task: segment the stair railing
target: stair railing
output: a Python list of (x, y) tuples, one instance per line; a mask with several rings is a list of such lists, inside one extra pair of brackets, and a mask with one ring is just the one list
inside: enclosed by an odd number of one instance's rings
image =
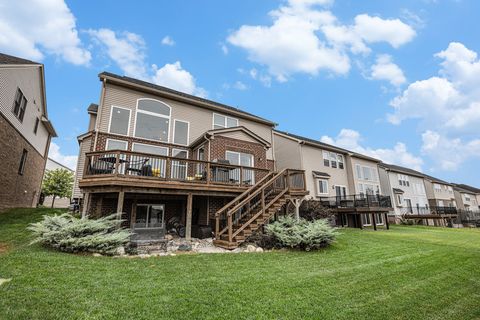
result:
[[(220, 239), (221, 235), (228, 233), (228, 241), (232, 242), (234, 237), (240, 233), (243, 229), (249, 225), (268, 210), (271, 206), (290, 190), (298, 191), (305, 190), (304, 172), (300, 170), (285, 169), (278, 173), (269, 175), (226, 205), (215, 214), (215, 235), (216, 239)], [(241, 225), (235, 231), (234, 225)]]

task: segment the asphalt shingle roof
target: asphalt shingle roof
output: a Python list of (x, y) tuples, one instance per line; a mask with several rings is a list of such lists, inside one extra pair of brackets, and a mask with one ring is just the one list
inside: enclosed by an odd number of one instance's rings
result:
[(0, 54), (0, 64), (16, 65), (21, 64), (25, 64), (40, 65), (40, 63), (35, 62), (21, 58), (5, 54), (1, 53)]

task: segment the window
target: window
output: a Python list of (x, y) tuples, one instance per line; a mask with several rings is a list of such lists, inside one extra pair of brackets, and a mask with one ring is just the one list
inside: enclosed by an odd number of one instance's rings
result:
[(331, 167), (333, 168), (337, 168), (337, 158), (335, 153), (331, 152), (330, 153), (330, 157)]
[(317, 194), (319, 195), (323, 195), (328, 194), (328, 181), (324, 179), (317, 179), (317, 187), (318, 185)]
[[(131, 170), (132, 169), (142, 170), (142, 166), (147, 165), (151, 166), (152, 174), (153, 176), (165, 178), (166, 174), (166, 159), (164, 158), (143, 156), (133, 156), (130, 160), (129, 166)], [(164, 147), (150, 145), (137, 143), (133, 143), (132, 150), (138, 152), (161, 156), (168, 156), (168, 148)]]
[(362, 214), (362, 221), (364, 226), (370, 226), (372, 225), (371, 221), (370, 214)]
[(35, 133), (33, 134), (37, 134), (39, 124), (39, 120), (40, 121), (38, 117), (37, 116), (35, 123), (33, 132)]
[(377, 194), (377, 196), (380, 192), (380, 190), (379, 185), (374, 184), (360, 183), (358, 185), (358, 190), (359, 194), (363, 196), (366, 195), (372, 195)]
[(109, 128), (109, 132), (111, 133), (124, 135), (128, 135), (130, 119), (131, 110), (124, 108), (112, 106), (111, 111)]
[(470, 202), (471, 200), (470, 195), (465, 194), (464, 197), (464, 198), (466, 202)]
[(448, 192), (452, 194), (453, 194), (453, 188), (450, 186), (446, 187), (448, 188)]
[(143, 144), (137, 143), (133, 143), (133, 147), (132, 150), (137, 152), (146, 153), (163, 156), (168, 156), (168, 149), (169, 148), (150, 145)]
[(18, 172), (18, 174), (23, 175), (27, 158), (28, 152), (26, 149), (23, 149), (22, 155), (20, 161)]
[(213, 116), (213, 129), (227, 128), (234, 127), (238, 126), (238, 119), (218, 114), (214, 113)]
[(17, 118), (22, 122), (24, 117), (27, 104), (27, 100), (22, 91), (18, 88), (16, 94), (14, 102), (12, 111)]
[(397, 194), (397, 206), (400, 206), (400, 208), (403, 204), (403, 196), (401, 194)]
[(383, 219), (383, 218), (382, 214), (375, 214), (375, 218), (377, 226), (378, 225), (382, 225), (384, 224)]
[(339, 154), (337, 154), (338, 163), (338, 167), (341, 169), (344, 169), (344, 160), (343, 155)]
[(325, 151), (323, 151), (324, 166), (325, 166), (329, 167), (330, 165), (330, 159), (329, 152)]
[(137, 108), (135, 128), (135, 137), (167, 142), (169, 141), (170, 114), (171, 110), (169, 106), (162, 102), (150, 99), (139, 99), (137, 103)]
[(189, 122), (178, 120), (174, 120), (174, 139), (173, 139), (175, 144), (186, 145), (188, 145), (189, 141)]
[(440, 184), (438, 184), (434, 183), (433, 185), (435, 193), (436, 192), (441, 192), (442, 189)]
[[(225, 158), (231, 163), (229, 164), (237, 165), (245, 167), (254, 167), (254, 160), (253, 155), (246, 153), (237, 152), (231, 151), (226, 151)], [(255, 178), (254, 174), (254, 170), (247, 169), (243, 169), (242, 184), (253, 185)], [(229, 172), (230, 180), (236, 183), (238, 183), (240, 179), (240, 169), (234, 169)]]
[(119, 140), (107, 139), (106, 148), (106, 150), (127, 150), (128, 144), (126, 141)]
[(414, 190), (415, 194), (421, 195), (425, 195), (426, 194), (424, 186), (422, 183), (415, 183), (414, 186)]
[(376, 168), (373, 168), (373, 167), (356, 164), (356, 168), (357, 178), (360, 180), (374, 181), (378, 181), (378, 177), (377, 175)]
[(140, 204), (136, 206), (135, 228), (164, 228), (164, 217), (165, 205), (162, 204), (158, 205)]
[(409, 179), (407, 175), (400, 174), (396, 175), (398, 176), (399, 185), (401, 186), (405, 186), (409, 187), (410, 186), (409, 181)]

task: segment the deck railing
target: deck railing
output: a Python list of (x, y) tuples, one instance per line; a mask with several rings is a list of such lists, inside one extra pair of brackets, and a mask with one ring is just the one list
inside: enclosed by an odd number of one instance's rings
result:
[(400, 209), (401, 214), (404, 215), (429, 215), (433, 214), (442, 215), (456, 215), (458, 210), (454, 207), (444, 207), (435, 206), (431, 207), (404, 207)]
[(175, 157), (156, 155), (151, 154), (119, 150), (91, 152), (86, 154), (86, 158), (83, 178), (118, 176), (134, 178), (145, 178), (157, 180), (210, 184), (221, 184), (239, 186), (251, 186), (268, 174), (271, 170), (260, 168), (250, 167), (234, 165), (226, 163), (206, 161)]
[(370, 207), (391, 208), (392, 206), (391, 200), (390, 196), (380, 195), (369, 195), (357, 194), (355, 195), (336, 196), (330, 197), (320, 197), (320, 201), (324, 206), (332, 208), (347, 208)]

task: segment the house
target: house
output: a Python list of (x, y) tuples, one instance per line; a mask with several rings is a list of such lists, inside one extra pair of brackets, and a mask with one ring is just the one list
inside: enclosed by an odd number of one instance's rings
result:
[[(50, 158), (47, 158), (47, 160), (45, 170), (45, 174), (49, 171), (60, 169), (66, 170), (72, 173), (73, 174), (76, 172), (71, 169), (60, 163)], [(65, 208), (69, 207), (71, 200), (70, 198), (66, 197), (62, 198), (58, 198), (56, 197), (53, 204), (54, 204), (54, 208)], [(51, 207), (53, 199), (53, 196), (48, 196), (43, 199), (43, 203), (40, 203), (43, 205), (47, 207)]]
[(394, 220), (398, 220), (402, 216), (407, 214), (411, 215), (413, 214), (417, 215), (430, 213), (429, 204), (425, 187), (424, 178), (424, 174), (415, 170), (396, 165), (382, 163), (380, 166), (380, 180), (382, 188), (386, 193), (392, 197), (394, 211), (391, 212), (391, 216)]
[(274, 130), (274, 147), (276, 163), (279, 169), (291, 167), (305, 171), (306, 186), (311, 198), (321, 201), (327, 206), (334, 208), (337, 213), (337, 224), (355, 227), (373, 226), (375, 228), (379, 225), (388, 225), (386, 215), (391, 208), (390, 197), (382, 195), (382, 191), (379, 180), (378, 166), (380, 161), (376, 159), (327, 144), (316, 140), (285, 132)]
[(0, 163), (2, 163), (2, 175), (0, 179), (0, 211), (8, 208), (19, 207), (35, 207), (39, 200), (41, 184), (47, 159), (50, 142), (52, 137), (57, 136), (47, 114), (45, 87), (44, 66), (38, 63), (4, 54), (0, 54)]
[(454, 191), (456, 202), (460, 209), (465, 210), (476, 211), (480, 211), (480, 189), (468, 185), (462, 184), (453, 184)]
[(82, 216), (99, 216), (118, 211), (126, 225), (135, 231), (134, 243), (139, 244), (162, 240), (166, 232), (174, 231), (185, 238), (209, 236), (214, 232), (215, 244), (227, 248), (233, 248), (245, 240), (247, 236), (267, 222), (289, 201), (305, 196), (304, 174), (301, 170), (289, 169), (277, 171), (273, 149), (273, 122), (236, 108), (135, 79), (105, 72), (98, 74), (102, 85), (99, 103), (88, 106), (90, 118), (88, 132), (78, 137), (80, 150), (73, 196), (80, 200)]

